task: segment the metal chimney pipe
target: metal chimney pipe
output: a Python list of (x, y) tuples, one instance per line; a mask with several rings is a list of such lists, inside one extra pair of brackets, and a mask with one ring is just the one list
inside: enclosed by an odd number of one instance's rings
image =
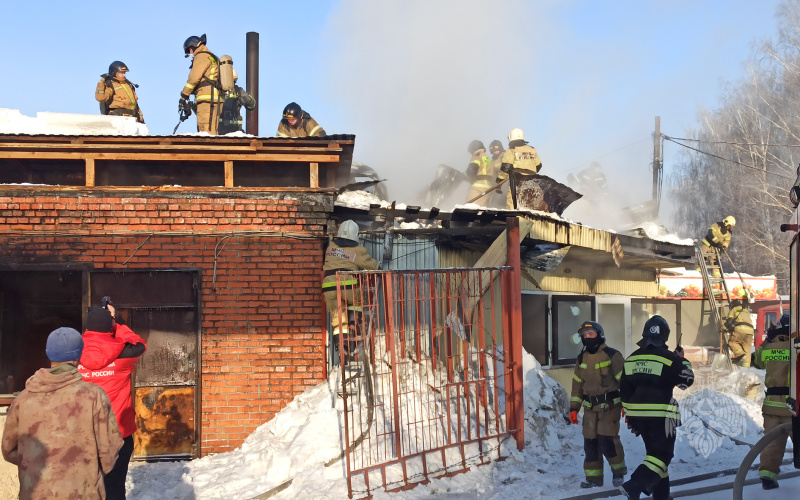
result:
[(258, 125), (258, 110), (261, 104), (259, 98), (259, 33), (255, 32), (246, 32), (246, 74), (247, 72), (246, 91), (256, 100), (257, 105), (254, 110), (246, 112), (246, 133), (256, 136), (259, 136)]

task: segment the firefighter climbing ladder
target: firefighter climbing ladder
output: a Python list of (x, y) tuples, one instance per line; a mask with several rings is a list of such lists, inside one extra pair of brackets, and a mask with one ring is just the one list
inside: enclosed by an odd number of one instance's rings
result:
[(720, 335), (720, 352), (726, 354), (727, 366), (732, 369), (728, 344), (728, 334), (723, 328), (723, 320), (726, 311), (730, 310), (730, 297), (721, 264), (720, 254), (716, 247), (710, 247), (713, 253), (704, 253), (699, 245), (695, 248), (696, 258), (703, 279), (704, 285), (711, 312)]

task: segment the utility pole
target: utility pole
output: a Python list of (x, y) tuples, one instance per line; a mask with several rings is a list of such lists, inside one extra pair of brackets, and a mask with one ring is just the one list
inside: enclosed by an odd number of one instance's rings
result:
[(653, 188), (652, 192), (653, 208), (653, 216), (654, 218), (658, 216), (660, 205), (661, 189), (663, 170), (663, 165), (661, 147), (660, 116), (655, 116), (654, 148), (652, 168), (653, 172)]

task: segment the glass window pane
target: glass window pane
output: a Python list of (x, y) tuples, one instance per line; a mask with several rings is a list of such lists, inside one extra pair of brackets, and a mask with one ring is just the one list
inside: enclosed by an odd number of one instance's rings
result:
[(574, 360), (580, 352), (582, 345), (573, 343), (572, 339), (573, 335), (577, 332), (582, 322), (586, 320), (592, 320), (593, 316), (593, 304), (591, 300), (560, 300), (554, 301), (554, 311), (557, 316), (557, 320), (554, 324), (556, 328), (557, 344), (558, 348), (557, 357), (560, 361)]
[(607, 345), (625, 354), (625, 304), (598, 304), (598, 321), (603, 327)]
[[(634, 344), (642, 339), (642, 333), (644, 325), (652, 316), (659, 315), (666, 320), (670, 328), (670, 334), (667, 345), (670, 350), (676, 349), (677, 341), (677, 305), (673, 303), (665, 303), (665, 301), (653, 300), (655, 301), (632, 301), (631, 306), (631, 333)], [(634, 346), (635, 349), (639, 347)]]

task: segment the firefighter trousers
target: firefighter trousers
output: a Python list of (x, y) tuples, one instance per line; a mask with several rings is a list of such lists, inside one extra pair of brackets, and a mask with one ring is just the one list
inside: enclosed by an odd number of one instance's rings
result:
[(334, 336), (343, 333), (348, 333), (348, 312), (352, 310), (356, 311), (360, 310), (361, 302), (360, 294), (353, 289), (342, 290), (343, 299), (346, 303), (347, 309), (342, 309), (341, 314), (340, 313), (337, 301), (337, 293), (335, 289), (324, 292), (323, 295), (326, 306), (331, 316), (331, 325)]
[(731, 351), (731, 358), (741, 358), (739, 361), (740, 366), (749, 367), (751, 359), (751, 346), (753, 342), (753, 333), (749, 334), (741, 332), (735, 331), (730, 334), (728, 345)]
[[(763, 449), (760, 456), (761, 460), (759, 468), (759, 476), (766, 479), (777, 480), (779, 475), (780, 467), (785, 451), (787, 436), (785, 435), (774, 440)], [(769, 432), (776, 427), (785, 423), (791, 423), (793, 417), (789, 416), (782, 416), (768, 415), (764, 414), (764, 430), (765, 434)]]
[(583, 425), (584, 448), (585, 452), (584, 469), (587, 481), (599, 484), (603, 484), (603, 455), (609, 463), (613, 476), (624, 476), (627, 472), (624, 457), (624, 451), (619, 436), (620, 421), (622, 406), (617, 405), (603, 411), (598, 405), (591, 409), (584, 408)]
[(481, 184), (482, 185), (477, 185), (473, 184), (470, 188), (468, 192), (467, 199), (468, 202), (473, 199), (481, 195), (482, 193), (487, 192), (487, 194), (471, 202), (482, 206), (489, 207), (490, 205), (491, 193), (494, 191), (489, 191), (490, 186)]
[(666, 500), (670, 498), (670, 491), (668, 467), (673, 457), (676, 438), (676, 428), (674, 419), (662, 417), (628, 417), (629, 424), (635, 431), (640, 433), (644, 443), (646, 455), (643, 462), (636, 469), (631, 476), (630, 480), (623, 485), (630, 498), (638, 499), (641, 494), (652, 495), (653, 500)]
[(201, 132), (207, 132), (212, 135), (218, 135), (219, 117), (221, 107), (221, 103), (215, 103), (205, 102), (198, 102), (196, 106), (197, 123), (198, 131)]

